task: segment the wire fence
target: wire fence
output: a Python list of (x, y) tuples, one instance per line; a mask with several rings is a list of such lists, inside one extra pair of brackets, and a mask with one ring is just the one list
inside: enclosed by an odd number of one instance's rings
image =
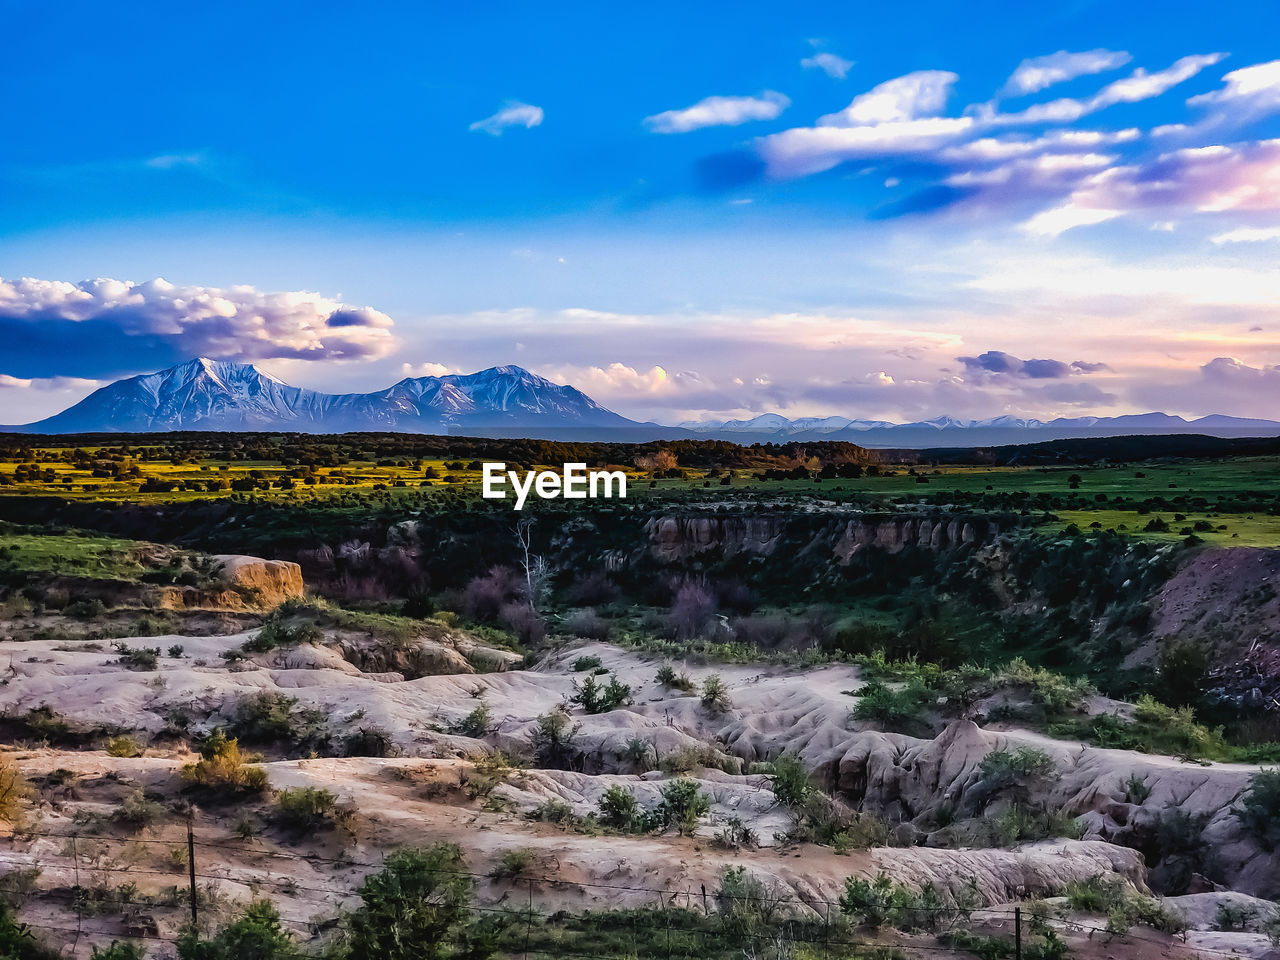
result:
[[(835, 901), (812, 893), (785, 894), (761, 884), (756, 893), (714, 890), (587, 881), (523, 871), (482, 873), (442, 868), (435, 873), (491, 884), (489, 901), (470, 906), (472, 915), (489, 919), (503, 939), (503, 953), (525, 958), (572, 957), (595, 960), (649, 957), (659, 960), (692, 960), (738, 952), (751, 959), (803, 944), (824, 958), (893, 947), (912, 953), (965, 953), (964, 945), (925, 942), (924, 933), (939, 939), (977, 923), (987, 928), (1005, 928), (1013, 937), (1000, 951), (1014, 960), (1023, 960), (1023, 943), (1050, 928), (1168, 948), (1173, 938), (1116, 929), (1064, 915), (1044, 915), (1016, 906), (984, 907), (953, 902), (892, 904), (847, 890)], [(174, 944), (179, 936), (163, 934), (147, 910), (189, 908), (196, 929), (212, 929), (211, 917), (227, 917), (230, 901), (221, 888), (227, 883), (248, 889), (256, 900), (267, 887), (279, 897), (311, 893), (329, 908), (309, 919), (281, 917), (281, 922), (308, 940), (337, 928), (345, 910), (361, 903), (354, 884), (345, 892), (335, 884), (313, 885), (290, 876), (272, 878), (249, 864), (209, 872), (199, 869), (199, 850), (226, 851), (230, 840), (197, 839), (190, 827), (185, 838), (169, 839), (23, 831), (14, 839), (63, 841), (60, 864), (0, 852), (0, 896), (10, 901), (62, 903), (76, 926), (49, 919), (26, 919), (30, 929), (69, 936), (73, 957), (82, 940), (122, 939)], [(98, 845), (158, 845), (187, 852), (186, 862), (161, 871), (121, 862), (94, 848)], [(246, 858), (377, 872), (386, 862), (244, 847), (236, 851)], [(573, 913), (551, 908), (555, 893), (601, 891), (604, 899), (640, 898), (643, 905)], [(858, 920), (882, 914), (883, 925), (913, 934), (904, 938), (857, 939), (877, 927)], [(84, 921), (114, 915), (117, 929), (86, 933)], [(1195, 954), (1236, 958), (1236, 952), (1195, 946)], [(613, 949), (580, 950), (582, 939)], [(159, 889), (143, 893), (139, 879)]]

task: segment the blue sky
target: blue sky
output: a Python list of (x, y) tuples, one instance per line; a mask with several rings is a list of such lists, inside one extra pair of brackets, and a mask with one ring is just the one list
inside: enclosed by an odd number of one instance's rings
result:
[(0, 422), (52, 413), (105, 381), (200, 352), (253, 361), (297, 384), (331, 390), (376, 389), (404, 376), (513, 362), (579, 386), (626, 415), (670, 421), (763, 412), (884, 417), (1112, 414), (1137, 410), (1268, 415), (1280, 384), (1276, 262), (1280, 239), (1280, 125), (1279, 7), (1254, 3), (1065, 3), (1043, 12), (1018, 3), (613, 5), (233, 3), (217, 5), (0, 2), (8, 36), (21, 38), (0, 65), (8, 128), (0, 159)]

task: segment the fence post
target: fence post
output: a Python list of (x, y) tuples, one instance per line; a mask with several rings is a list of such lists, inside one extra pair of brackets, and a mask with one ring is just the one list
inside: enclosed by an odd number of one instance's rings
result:
[(664, 892), (661, 898), (666, 929), (666, 952), (668, 960), (671, 960), (672, 953), (671, 934), (671, 921), (668, 906), (667, 899)]
[(192, 821), (188, 817), (187, 828), (188, 862), (189, 872), (189, 884), (192, 929), (198, 926), (198, 911), (196, 881), (195, 847)]
[(1014, 915), (1015, 923), (1015, 960), (1022, 960), (1022, 926), (1021, 911), (1020, 907), (1015, 907)]
[(71, 849), (72, 853), (76, 896), (76, 915), (77, 923), (74, 943), (72, 949), (73, 957), (81, 936), (82, 921), (84, 909), (83, 892), (80, 881), (76, 835), (72, 834), (71, 839)]
[(526, 917), (525, 919), (526, 933), (523, 954), (524, 960), (528, 960), (528, 955), (531, 936), (532, 912), (532, 898), (533, 882), (532, 878), (527, 878), (528, 889)]

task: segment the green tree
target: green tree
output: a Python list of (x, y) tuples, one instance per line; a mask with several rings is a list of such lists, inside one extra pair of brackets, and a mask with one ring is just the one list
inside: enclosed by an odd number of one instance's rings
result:
[(466, 865), (456, 844), (440, 844), (429, 848), (399, 850), (388, 857), (383, 870), (366, 878), (357, 891), (365, 903), (350, 918), (350, 955), (355, 958), (377, 958), (381, 960), (441, 960), (457, 956), (480, 960), (491, 955), (495, 945), (483, 927), (472, 922), (473, 877), (465, 873)]
[(295, 960), (301, 956), (290, 935), (284, 930), (277, 909), (268, 901), (260, 900), (249, 903), (241, 916), (222, 927), (210, 940), (202, 940), (194, 929), (188, 928), (178, 940), (178, 960)]

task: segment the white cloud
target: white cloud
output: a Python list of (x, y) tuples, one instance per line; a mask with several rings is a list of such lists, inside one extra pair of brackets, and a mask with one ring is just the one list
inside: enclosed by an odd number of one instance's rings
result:
[(1211, 242), (1216, 245), (1235, 243), (1247, 243), (1280, 240), (1280, 227), (1272, 228), (1240, 228), (1225, 232), (1211, 237)]
[(1161, 95), (1173, 87), (1195, 76), (1204, 69), (1221, 61), (1226, 55), (1222, 53), (1184, 56), (1164, 70), (1153, 72), (1138, 67), (1130, 76), (1112, 82), (1088, 99), (1064, 98), (1042, 104), (1036, 104), (1016, 113), (997, 113), (990, 104), (976, 110), (982, 122), (992, 125), (1017, 125), (1046, 122), (1067, 123), (1114, 105), (1139, 102)]
[(824, 116), (819, 121), (819, 125), (849, 127), (914, 120), (924, 116), (934, 116), (944, 108), (952, 87), (959, 77), (954, 73), (935, 69), (910, 73), (884, 82), (857, 97), (842, 111)]
[(606, 367), (594, 366), (560, 366), (546, 373), (549, 379), (562, 384), (571, 384), (589, 394), (597, 392), (603, 395), (634, 394), (659, 394), (671, 392), (700, 379), (696, 374), (682, 374), (670, 375), (664, 367), (655, 365), (646, 371), (641, 371), (620, 362), (613, 362)]
[(469, 129), (473, 132), (482, 131), (499, 137), (506, 128), (517, 127), (531, 128), (541, 125), (544, 119), (544, 112), (541, 107), (510, 100), (493, 115), (470, 124)]
[(1204, 108), (1209, 112), (1193, 126), (1174, 125), (1168, 130), (1169, 134), (1193, 135), (1224, 126), (1236, 126), (1280, 112), (1280, 59), (1231, 71), (1223, 77), (1224, 86), (1218, 90), (1192, 97), (1187, 102), (1189, 106)]
[(712, 126), (735, 126), (750, 121), (771, 120), (780, 115), (790, 104), (789, 98), (779, 92), (768, 90), (757, 97), (743, 96), (710, 96), (687, 108), (667, 111), (645, 118), (644, 124), (653, 132), (667, 134), (688, 132)]
[(1126, 52), (1097, 49), (1089, 51), (1072, 53), (1063, 51), (1048, 55), (1023, 60), (1010, 77), (1003, 91), (1006, 95), (1019, 96), (1037, 92), (1052, 85), (1079, 77), (1116, 69), (1131, 61), (1131, 55)]
[(1224, 89), (1199, 95), (1188, 99), (1188, 105), (1208, 105), (1233, 104), (1245, 101), (1254, 102), (1260, 100), (1272, 108), (1280, 107), (1280, 59), (1227, 72), (1223, 77)]
[(880, 84), (857, 97), (844, 110), (821, 117), (817, 126), (791, 129), (759, 139), (756, 144), (772, 175), (783, 177), (803, 176), (829, 169), (849, 159), (928, 152), (958, 140), (973, 129), (974, 118), (935, 116), (942, 110), (957, 76), (947, 71), (918, 71)]
[(407, 362), (401, 363), (401, 371), (404, 376), (416, 378), (423, 377), (440, 377), (460, 372), (457, 368), (434, 362), (427, 361), (417, 364)]
[(1056, 236), (1066, 231), (1077, 227), (1095, 225), (1121, 216), (1124, 211), (1101, 208), (1080, 208), (1069, 203), (1062, 206), (1041, 212), (1031, 218), (1023, 224), (1024, 231), (1030, 234), (1041, 236)]
[(943, 149), (939, 157), (949, 162), (995, 162), (1048, 152), (1089, 151), (1101, 146), (1131, 142), (1139, 138), (1140, 132), (1135, 127), (1112, 132), (1092, 130), (1056, 130), (1034, 138), (1000, 137), (984, 137)]
[(86, 363), (101, 354), (104, 366), (117, 366), (137, 349), (137, 340), (168, 342), (183, 355), (239, 360), (278, 358), (319, 359), (378, 358), (395, 349), (391, 317), (369, 307), (357, 307), (313, 292), (263, 292), (249, 286), (225, 287), (177, 286), (159, 278), (142, 283), (104, 278), (77, 283), (24, 278), (7, 281), (0, 277), (0, 337), (21, 329), (27, 342), (34, 343), (31, 359), (48, 360), (60, 337), (73, 337)]
[(1064, 206), (1039, 214), (1023, 226), (1031, 233), (1055, 234), (1074, 227), (1100, 222), (1136, 210), (1165, 209), (1204, 213), (1231, 211), (1280, 211), (1280, 139), (1232, 145), (1215, 145), (1177, 150), (1160, 156), (1147, 163), (1114, 167), (1083, 179)]
[(801, 66), (805, 68), (813, 68), (820, 69), (833, 79), (844, 79), (850, 69), (854, 66), (854, 62), (850, 61), (828, 52), (822, 52), (801, 60)]

